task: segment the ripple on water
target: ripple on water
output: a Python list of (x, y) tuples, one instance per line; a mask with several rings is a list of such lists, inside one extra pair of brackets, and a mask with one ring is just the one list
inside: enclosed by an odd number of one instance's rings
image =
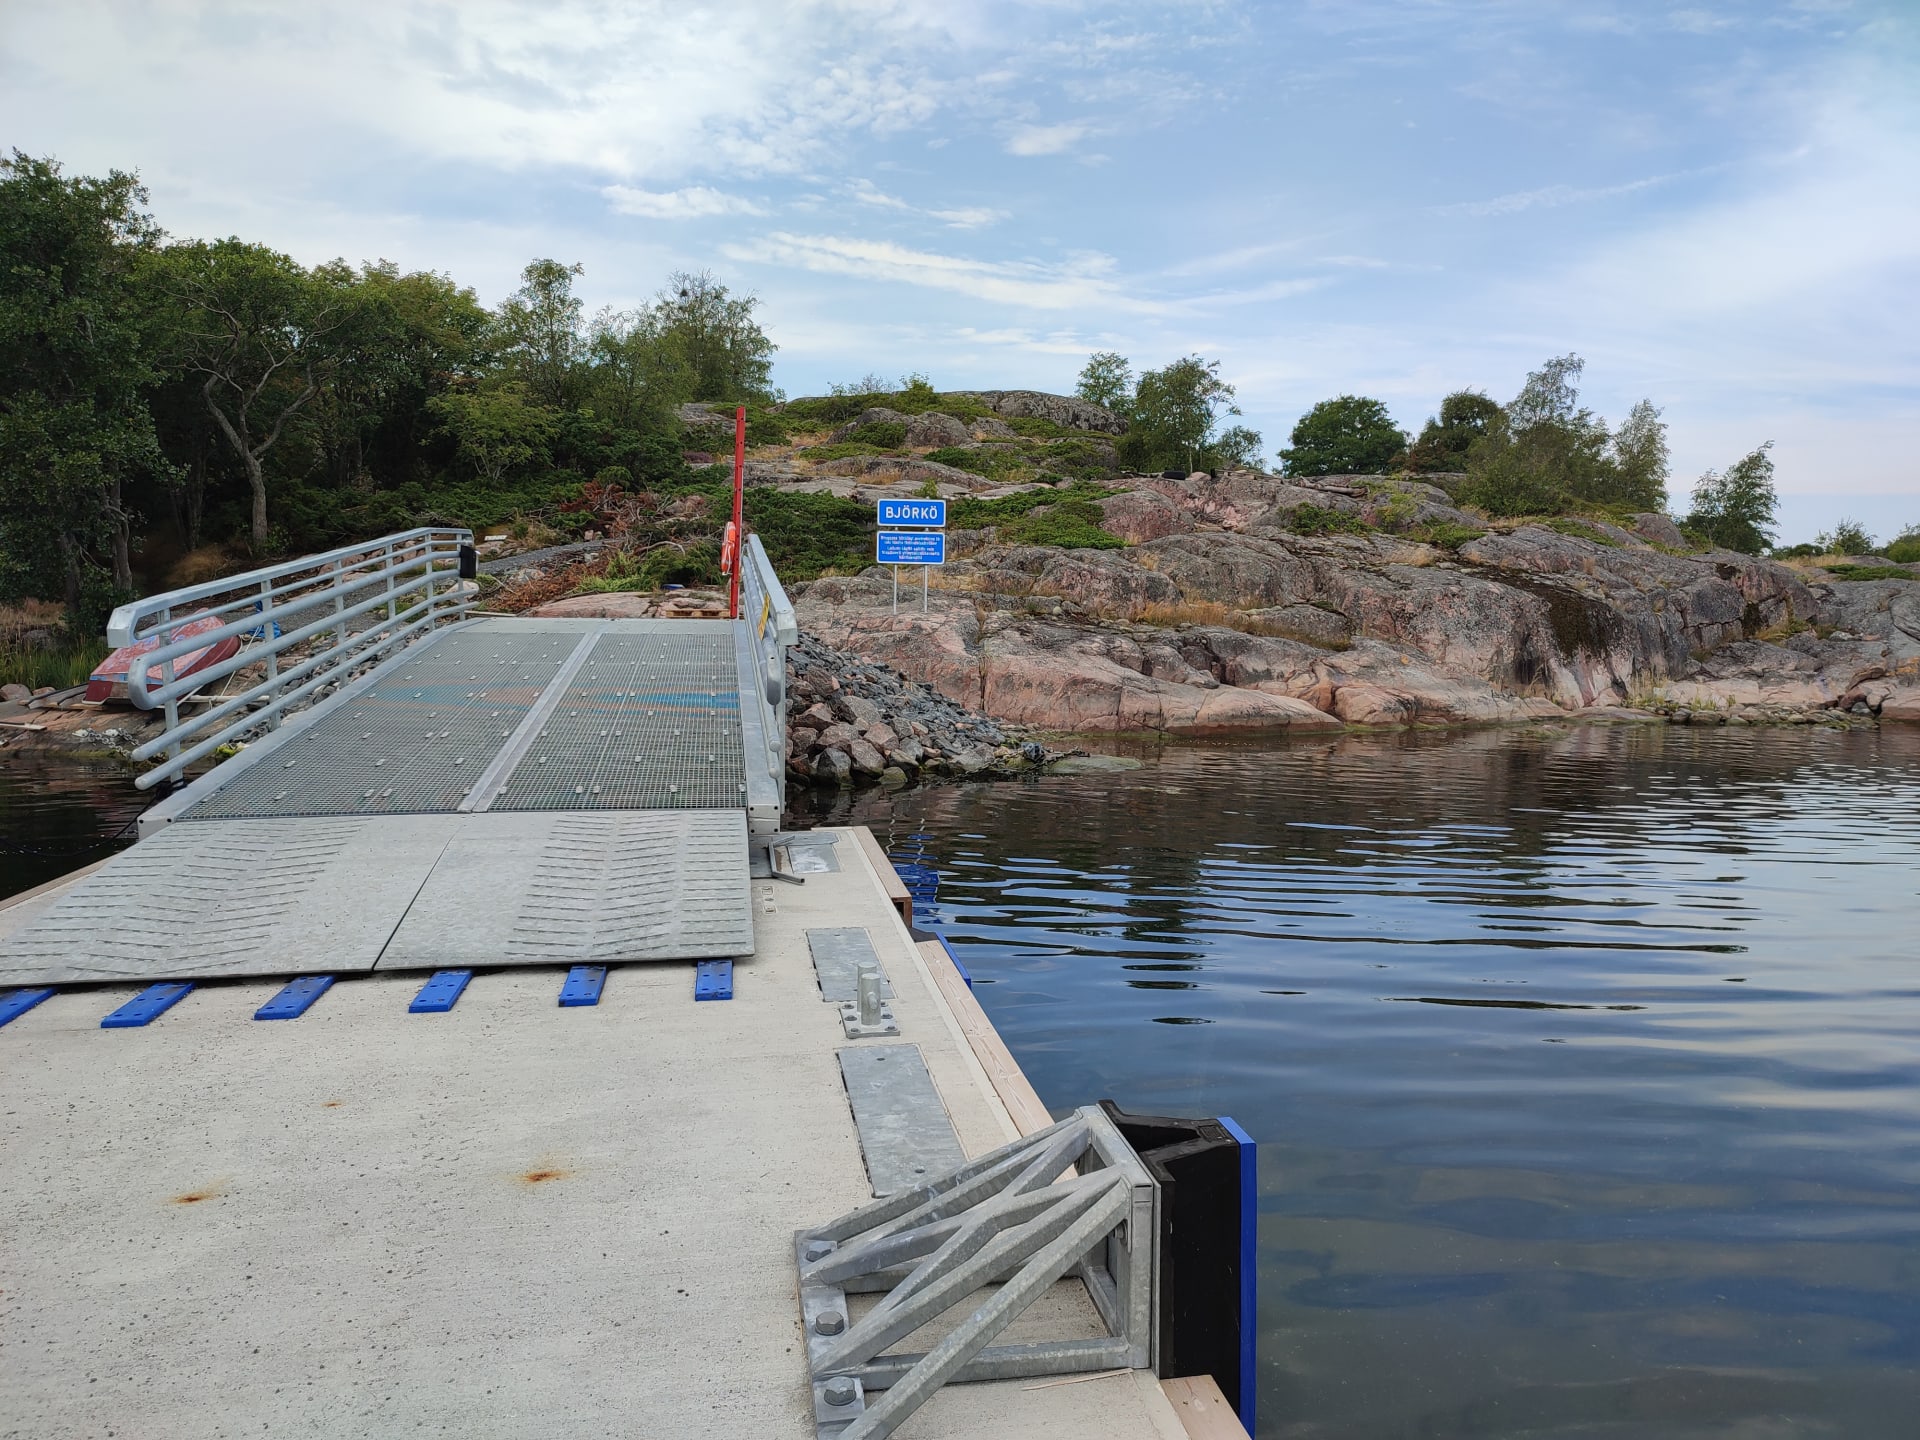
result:
[(891, 849), (939, 866), (941, 922), (991, 1015), (1049, 1104), (1111, 1096), (1130, 1109), (1232, 1114), (1261, 1141), (1263, 1434), (1397, 1436), (1911, 1434), (1920, 1406), (1920, 1132), (1920, 734), (1893, 729), (1840, 735), (1595, 727), (1566, 732), (1352, 738), (1279, 748), (1170, 749), (1138, 772), (1013, 785), (934, 788), (861, 804)]

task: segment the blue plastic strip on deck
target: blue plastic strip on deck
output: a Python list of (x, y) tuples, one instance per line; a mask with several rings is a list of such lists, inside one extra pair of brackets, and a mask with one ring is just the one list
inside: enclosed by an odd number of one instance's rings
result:
[(101, 1020), (101, 1028), (129, 1028), (145, 1026), (179, 1002), (193, 987), (192, 982), (168, 982), (150, 986)]
[(335, 977), (331, 975), (316, 975), (296, 978), (285, 986), (255, 1012), (254, 1019), (262, 1021), (295, 1019), (304, 1014), (334, 982)]
[(1219, 1123), (1237, 1143), (1240, 1174), (1239, 1342), (1239, 1394), (1233, 1405), (1247, 1434), (1255, 1433), (1257, 1310), (1257, 1282), (1259, 1194), (1256, 1142), (1231, 1117), (1219, 1116)]
[(472, 977), (472, 970), (442, 970), (435, 973), (426, 983), (409, 1006), (410, 1013), (441, 1013), (449, 1011), (454, 1007)]
[(0, 997), (0, 1026), (7, 1024), (51, 997), (57, 992), (54, 988), (15, 989)]
[(570, 969), (558, 996), (558, 1004), (563, 1007), (586, 1006), (597, 1005), (606, 982), (607, 966), (575, 966)]
[(730, 958), (697, 962), (694, 995), (695, 1001), (728, 1000), (733, 999), (733, 962)]

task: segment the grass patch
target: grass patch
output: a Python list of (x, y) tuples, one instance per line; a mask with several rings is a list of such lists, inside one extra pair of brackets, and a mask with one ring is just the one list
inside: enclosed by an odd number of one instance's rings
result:
[(1483, 537), (1486, 531), (1448, 521), (1436, 521), (1409, 531), (1407, 537), (1455, 553), (1465, 544)]
[(1572, 516), (1556, 516), (1545, 521), (1545, 526), (1557, 533), (1574, 538), (1579, 538), (1611, 548), (1619, 548), (1618, 543), (1590, 522)]
[(1001, 543), (1047, 545), (1073, 549), (1087, 548), (1098, 549), (1123, 548), (1127, 542), (1103, 529), (1098, 501), (1111, 493), (1101, 486), (1078, 482), (1067, 490), (1043, 489), (989, 499), (961, 498), (950, 505), (950, 524), (956, 528), (994, 527)]
[(1017, 435), (1032, 439), (1056, 439), (1077, 437), (1078, 432), (1041, 417), (1000, 417)]
[(1911, 580), (1917, 578), (1911, 569), (1895, 565), (1873, 566), (1835, 566), (1826, 567), (1836, 581), (1867, 581), (1889, 579)]
[(104, 640), (63, 636), (54, 648), (46, 649), (19, 645), (0, 637), (0, 684), (21, 684), (32, 690), (48, 687), (64, 689), (85, 683), (94, 669), (110, 651)]
[[(809, 447), (796, 451), (798, 458), (814, 461), (827, 461), (848, 458), (874, 456), (885, 453), (881, 448), (869, 443), (847, 441)], [(881, 427), (862, 427), (869, 429)]]

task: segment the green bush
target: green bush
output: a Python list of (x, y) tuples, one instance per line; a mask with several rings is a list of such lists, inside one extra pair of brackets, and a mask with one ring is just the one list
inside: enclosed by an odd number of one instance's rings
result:
[(1361, 518), (1341, 510), (1309, 504), (1302, 504), (1292, 509), (1284, 520), (1285, 527), (1292, 532), (1304, 536), (1315, 536), (1337, 534), (1368, 534), (1371, 527)]
[(884, 450), (897, 448), (905, 443), (907, 425), (900, 422), (873, 422), (856, 428), (844, 438), (845, 442), (864, 444)]
[(1126, 541), (1102, 529), (1103, 514), (1094, 500), (1070, 495), (1049, 505), (1037, 506), (1021, 517), (998, 526), (998, 538), (1002, 543), (1044, 545), (1068, 549), (1101, 549), (1124, 548)]
[(1076, 437), (1081, 433), (1041, 417), (1005, 417), (1003, 421), (1021, 437), (1036, 439), (1059, 439)]
[(1889, 560), (1902, 564), (1920, 563), (1920, 526), (1913, 526), (1905, 530), (1890, 543), (1883, 552)]
[(1465, 544), (1482, 537), (1486, 531), (1448, 521), (1436, 521), (1410, 531), (1408, 537), (1451, 551), (1456, 551)]
[(1030, 468), (1021, 452), (1015, 447), (985, 445), (970, 447), (943, 447), (929, 452), (925, 458), (932, 462), (967, 471), (993, 480), (1006, 480), (1026, 474)]

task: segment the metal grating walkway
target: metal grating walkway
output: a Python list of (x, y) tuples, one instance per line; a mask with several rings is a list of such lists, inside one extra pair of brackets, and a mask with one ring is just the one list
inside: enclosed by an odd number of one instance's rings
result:
[(668, 620), (652, 631), (611, 631), (601, 635), (490, 807), (495, 810), (729, 808), (746, 805), (740, 733), (740, 704), (732, 626)]
[(415, 647), (368, 689), (324, 703), (305, 726), (241, 762), (233, 779), (179, 817), (195, 821), (245, 817), (440, 813), (458, 810), (735, 809), (747, 804), (733, 626), (697, 621), (489, 621), (453, 629)]
[(239, 772), (235, 779), (181, 818), (197, 820), (243, 817), (441, 812), (455, 810), (550, 685), (582, 637), (540, 629), (505, 633), (478, 628), (451, 630), (404, 653), (406, 664), (388, 673), (368, 691), (334, 701), (310, 725)]

